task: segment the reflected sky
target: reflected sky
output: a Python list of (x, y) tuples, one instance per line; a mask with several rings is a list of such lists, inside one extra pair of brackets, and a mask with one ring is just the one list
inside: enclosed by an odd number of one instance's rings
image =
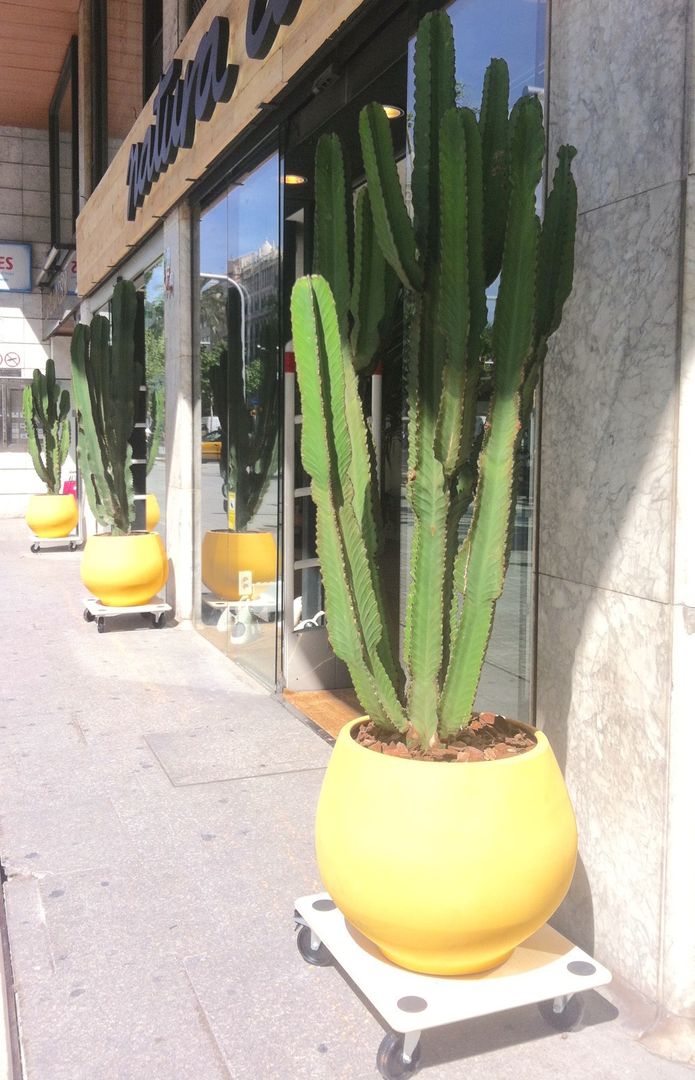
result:
[[(493, 56), (507, 59), (510, 70), (510, 105), (529, 87), (543, 87), (544, 80), (546, 0), (456, 0), (448, 9), (454, 28), (457, 76), (461, 92), (459, 102), (475, 109), (479, 107), (485, 69)], [(202, 273), (226, 275), (228, 260), (259, 249), (266, 240), (278, 245), (277, 232), (269, 236), (270, 208), (277, 203), (279, 193), (278, 158), (274, 155), (252, 173), (253, 183), (242, 183), (202, 213), (200, 223), (200, 269)], [(409, 70), (408, 107), (411, 112), (413, 105), (412, 56), (415, 42), (411, 42)]]
[(277, 246), (278, 242), (277, 214), (273, 218), (273, 208), (278, 202), (279, 165), (277, 156), (274, 155), (249, 175), (248, 185), (243, 181), (201, 215), (200, 226), (200, 269), (202, 273), (226, 275), (228, 261), (248, 253), (257, 251), (266, 240)]
[[(545, 39), (545, 0), (457, 0), (447, 9), (453, 23), (456, 55), (457, 80), (462, 86), (462, 95), (459, 103), (477, 109), (480, 104), (484, 74), (491, 57), (502, 58), (507, 61), (510, 71), (510, 106), (528, 86), (540, 87), (544, 85)], [(409, 86), (409, 104), (412, 99)]]

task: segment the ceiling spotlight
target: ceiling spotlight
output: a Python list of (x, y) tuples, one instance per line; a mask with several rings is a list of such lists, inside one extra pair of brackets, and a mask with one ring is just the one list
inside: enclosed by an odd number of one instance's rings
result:
[(307, 178), (298, 174), (290, 174), (285, 175), (284, 179), (284, 183), (291, 186), (302, 185), (307, 183)]
[(394, 120), (404, 116), (404, 110), (398, 106), (392, 105), (384, 105), (383, 108), (386, 115), (389, 120)]

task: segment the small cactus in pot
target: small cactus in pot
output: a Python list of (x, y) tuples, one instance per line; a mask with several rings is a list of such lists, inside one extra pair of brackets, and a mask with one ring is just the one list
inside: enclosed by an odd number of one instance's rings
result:
[[(168, 565), (162, 541), (158, 534), (136, 531), (132, 468), (136, 467), (131, 442), (136, 420), (136, 402), (144, 377), (144, 342), (138, 343), (136, 289), (131, 282), (123, 280), (115, 285), (111, 307), (111, 320), (99, 315), (94, 316), (89, 327), (81, 323), (75, 328), (71, 347), (74, 397), (78, 415), (78, 455), (88, 500), (98, 524), (110, 530), (110, 535), (90, 536), (85, 547), (81, 571), (83, 581), (104, 604), (128, 606), (146, 603), (167, 581)], [(144, 460), (138, 464), (145, 470), (148, 463)]]
[[(55, 539), (67, 537), (77, 525), (78, 513), (76, 500), (71, 494), (61, 495), (61, 473), (68, 453), (70, 441), (70, 396), (67, 389), (61, 389), (56, 380), (53, 359), (47, 359), (45, 375), (38, 369), (34, 370), (31, 384), (24, 388), (22, 404), (29, 452), (37, 474), (47, 489), (46, 494), (32, 496), (28, 504), (25, 519), (32, 532), (41, 539)], [(38, 550), (34, 544), (31, 550)]]
[(62, 468), (67, 457), (70, 441), (70, 395), (67, 389), (61, 389), (56, 380), (54, 360), (47, 359), (45, 375), (38, 369), (34, 370), (31, 384), (25, 387), (23, 394), (23, 410), (29, 450), (36, 473), (45, 485), (49, 494), (60, 495)]

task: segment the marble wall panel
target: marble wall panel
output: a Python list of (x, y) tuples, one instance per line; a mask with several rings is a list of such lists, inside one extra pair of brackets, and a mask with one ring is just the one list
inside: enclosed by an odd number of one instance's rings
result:
[(649, 998), (658, 998), (663, 876), (663, 840), (666, 816), (668, 775), (667, 758), (670, 681), (669, 635), (670, 606), (542, 576), (539, 582), (537, 720), (550, 739), (566, 778), (578, 821), (580, 862), (570, 894), (556, 917), (558, 928), (590, 951)]
[(540, 569), (546, 574), (667, 602), (670, 594), (673, 464), (675, 428), (680, 247), (681, 185), (671, 184), (581, 216), (578, 225), (574, 286), (560, 329), (553, 339), (544, 375), (540, 508)]
[(562, 0), (551, 7), (549, 124), (552, 160), (559, 142), (572, 142), (579, 151), (575, 168), (580, 190), (580, 210), (592, 209), (679, 178), (685, 170), (683, 156), (684, 74), (688, 0), (652, 0), (641, 5), (629, 0)]

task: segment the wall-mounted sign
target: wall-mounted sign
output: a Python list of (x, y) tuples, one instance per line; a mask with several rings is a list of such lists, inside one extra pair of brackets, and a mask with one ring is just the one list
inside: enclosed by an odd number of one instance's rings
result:
[[(236, 87), (239, 70), (238, 65), (227, 63), (229, 40), (229, 20), (217, 15), (200, 42), (194, 59), (187, 63), (184, 72), (182, 60), (174, 59), (160, 79), (153, 104), (155, 123), (148, 127), (142, 141), (131, 145), (126, 180), (128, 190), (127, 219), (134, 222), (137, 209), (142, 206), (153, 185), (176, 159), (179, 149), (192, 147), (197, 122), (210, 120), (218, 103), (230, 101)], [(282, 25), (290, 25), (298, 13), (302, 0), (249, 0), (246, 24), (246, 53), (249, 58), (260, 60), (267, 56)]]
[(9, 351), (4, 354), (0, 354), (0, 366), (7, 369), (14, 370), (21, 367), (21, 359), (18, 353), (14, 351)]
[(32, 248), (30, 244), (0, 242), (0, 291), (32, 292), (31, 260), (32, 256)]
[(51, 284), (50, 291), (44, 302), (44, 313), (46, 318), (59, 320), (63, 318), (66, 311), (70, 309), (73, 303), (69, 298), (77, 295), (77, 260), (72, 253), (65, 264), (55, 276)]

